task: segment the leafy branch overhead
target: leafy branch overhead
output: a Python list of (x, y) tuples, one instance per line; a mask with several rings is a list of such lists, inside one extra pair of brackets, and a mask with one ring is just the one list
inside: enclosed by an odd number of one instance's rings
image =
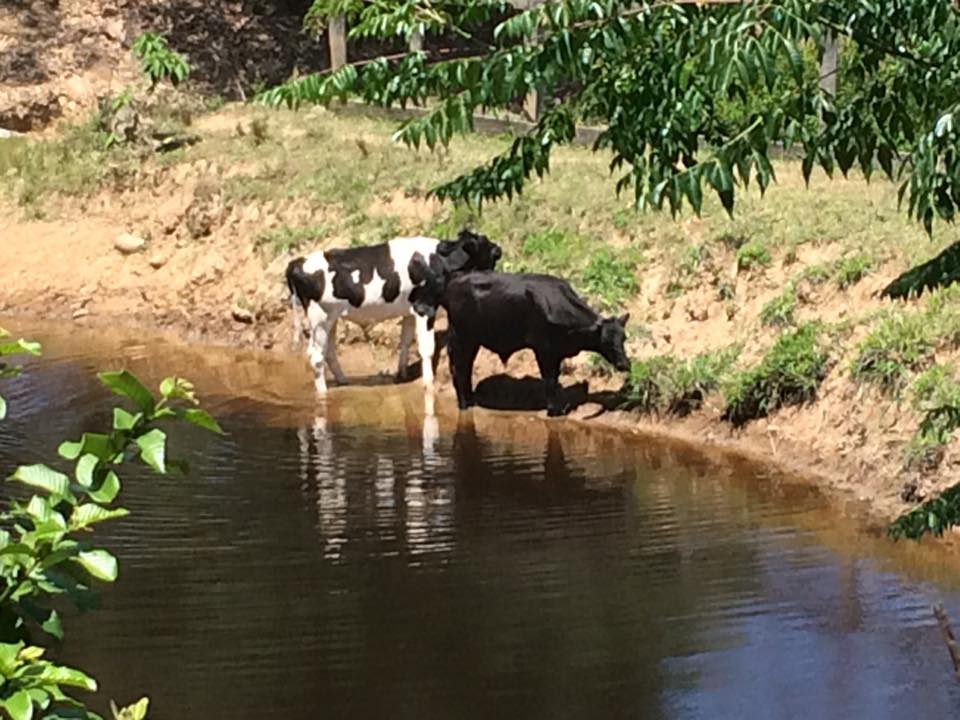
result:
[[(552, 148), (573, 141), (576, 124), (587, 123), (604, 126), (594, 148), (612, 153), (611, 170), (618, 174), (617, 191), (631, 190), (638, 207), (701, 210), (704, 194), (714, 193), (731, 213), (738, 193), (755, 180), (761, 192), (775, 179), (767, 148), (778, 143), (799, 153), (805, 178), (818, 166), (830, 175), (859, 167), (868, 177), (877, 169), (901, 184), (901, 198), (910, 214), (930, 232), (935, 218), (952, 222), (960, 204), (960, 11), (951, 0), (895, 0), (880, 3), (863, 0), (772, 0), (717, 4), (621, 0), (563, 0), (517, 12), (501, 1), (405, 0), (396, 3), (317, 0), (307, 20), (315, 25), (340, 12), (349, 16), (352, 37), (406, 38), (415, 32), (467, 35), (484, 50), (473, 57), (446, 59), (420, 51), (348, 65), (334, 72), (300, 78), (262, 94), (261, 101), (294, 106), (353, 97), (382, 107), (429, 104), (427, 115), (405, 122), (396, 137), (409, 145), (446, 145), (456, 134), (470, 132), (474, 112), (507, 109), (533, 90), (547, 100), (544, 112), (530, 133), (486, 164), (433, 190), (439, 197), (478, 203), (519, 193), (531, 176), (546, 173)], [(841, 42), (841, 63), (836, 94), (822, 88), (816, 62), (832, 36)], [(494, 44), (483, 47), (474, 31), (495, 22)]]

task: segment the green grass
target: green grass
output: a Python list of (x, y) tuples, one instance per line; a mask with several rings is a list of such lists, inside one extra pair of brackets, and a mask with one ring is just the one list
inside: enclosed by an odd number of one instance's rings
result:
[(734, 363), (740, 351), (740, 347), (735, 345), (720, 351), (704, 353), (686, 361), (669, 355), (658, 356), (632, 363), (629, 375), (620, 393), (620, 406), (626, 409), (684, 416), (701, 407), (706, 395), (717, 388)]
[(953, 366), (936, 364), (916, 377), (911, 387), (913, 406), (921, 416), (921, 422), (905, 452), (904, 464), (906, 469), (930, 471), (938, 467), (942, 459), (944, 448), (951, 439), (955, 430), (960, 426), (960, 387)]
[(743, 270), (747, 271), (769, 266), (772, 260), (768, 248), (762, 243), (758, 241), (750, 241), (737, 249), (736, 254), (736, 258), (738, 270)]
[(781, 407), (806, 403), (815, 399), (818, 388), (826, 374), (828, 355), (821, 341), (822, 328), (817, 323), (808, 323), (794, 330), (789, 330), (782, 333), (758, 365), (735, 373), (725, 385), (724, 394), (726, 405), (723, 418), (738, 427), (753, 419), (764, 417)]
[(932, 360), (936, 345), (936, 325), (927, 314), (915, 313), (893, 312), (882, 318), (858, 347), (851, 369), (852, 376), (857, 382), (872, 384), (888, 395), (898, 395), (906, 385), (911, 374), (927, 367)]
[(302, 227), (292, 227), (285, 225), (278, 228), (260, 233), (255, 237), (254, 244), (270, 259), (314, 245), (320, 244), (329, 231), (326, 225)]
[(760, 321), (764, 326), (779, 327), (786, 327), (792, 325), (794, 321), (794, 314), (798, 301), (794, 283), (788, 282), (782, 293), (765, 304), (760, 313)]
[(639, 290), (635, 274), (635, 264), (616, 254), (609, 248), (601, 248), (590, 257), (581, 277), (581, 286), (586, 293), (599, 301), (604, 311), (613, 312), (619, 310), (627, 300)]
[(870, 273), (873, 268), (873, 261), (869, 256), (862, 254), (857, 254), (837, 261), (837, 266), (835, 272), (836, 281), (840, 289), (846, 289), (856, 284)]

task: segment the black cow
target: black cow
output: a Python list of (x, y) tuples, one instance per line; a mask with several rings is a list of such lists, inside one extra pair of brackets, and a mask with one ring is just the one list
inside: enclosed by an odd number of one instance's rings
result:
[[(452, 277), (441, 272), (432, 274), (422, 291), (418, 304), (438, 306), (446, 310), (449, 322), (448, 349), (451, 370), (460, 409), (465, 409), (473, 404), (472, 368), (479, 348), (484, 347), (499, 355), (504, 364), (518, 349), (530, 348), (534, 351), (541, 375), (546, 384), (547, 412), (549, 416), (563, 415), (558, 396), (558, 378), (562, 360), (585, 350), (599, 353), (619, 371), (629, 370), (630, 364), (624, 349), (627, 315), (617, 318), (603, 318), (586, 304), (565, 280), (548, 275), (519, 273), (477, 272)], [(429, 315), (432, 308), (424, 306), (420, 311)]]

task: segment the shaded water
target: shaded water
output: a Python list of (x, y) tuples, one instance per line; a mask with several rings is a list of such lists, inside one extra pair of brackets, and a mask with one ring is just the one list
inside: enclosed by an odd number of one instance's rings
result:
[(444, 398), (426, 423), (419, 386), (345, 389), (315, 408), (305, 367), (239, 354), (71, 334), (53, 328), (32, 333), (46, 343), (47, 355), (17, 381), (3, 384), (13, 417), (0, 427), (0, 469), (52, 457), (59, 440), (108, 424), (110, 400), (91, 378), (93, 370), (124, 365), (154, 381), (166, 370), (192, 376), (229, 433), (223, 439), (192, 431), (173, 432), (173, 446), (194, 465), (186, 481), (127, 472), (123, 500), (133, 515), (111, 526), (102, 541), (120, 555), (121, 579), (104, 590), (103, 608), (84, 619), (67, 621), (67, 658), (97, 676), (105, 698), (129, 701), (149, 693), (155, 718), (485, 718), (489, 717), (774, 718), (905, 718), (955, 715), (960, 695), (928, 606), (939, 599), (960, 620), (956, 556), (889, 543), (857, 528), (809, 488), (766, 477), (744, 463), (715, 464), (688, 450), (558, 421), (481, 411), (459, 418)]

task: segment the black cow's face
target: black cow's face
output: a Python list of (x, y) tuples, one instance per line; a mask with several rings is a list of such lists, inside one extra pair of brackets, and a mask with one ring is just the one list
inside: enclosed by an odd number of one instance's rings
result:
[(483, 235), (463, 228), (455, 241), (442, 241), (438, 247), (438, 253), (445, 258), (447, 268), (451, 273), (460, 272), (493, 270), (502, 253), (501, 248)]
[(464, 249), (471, 259), (472, 270), (485, 271), (492, 271), (502, 255), (502, 251), (499, 245), (491, 241), (484, 235), (464, 229), (459, 234), (458, 241), (463, 243)]
[(625, 327), (630, 315), (626, 314), (618, 318), (605, 318), (601, 320), (599, 353), (619, 371), (626, 371), (630, 369), (630, 361), (625, 352), (625, 342), (626, 338)]

